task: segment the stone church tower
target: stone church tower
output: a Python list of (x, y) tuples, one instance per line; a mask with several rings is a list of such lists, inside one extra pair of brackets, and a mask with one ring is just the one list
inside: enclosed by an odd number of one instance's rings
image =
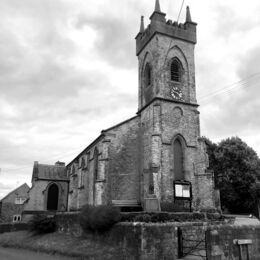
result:
[(214, 198), (212, 173), (207, 170), (208, 164), (204, 141), (200, 137), (200, 128), (199, 113), (197, 109), (195, 78), (194, 49), (196, 42), (196, 25), (191, 18), (189, 6), (186, 11), (186, 20), (184, 24), (165, 20), (166, 14), (161, 11), (159, 0), (156, 0), (155, 9), (150, 18), (150, 23), (145, 30), (142, 16), (140, 30), (136, 38), (136, 53), (139, 63), (139, 100), (138, 115), (140, 116), (142, 160), (141, 162), (143, 186), (141, 190), (144, 199), (155, 195), (161, 201), (178, 201), (190, 197), (193, 208), (214, 208)]
[(158, 210), (168, 203), (177, 209), (200, 210), (206, 208), (216, 208), (214, 194), (213, 173), (207, 170), (208, 162), (205, 144), (200, 135), (200, 125), (198, 107), (196, 96), (194, 56), (194, 49), (196, 42), (196, 24), (192, 20), (188, 6), (186, 13), (186, 20), (184, 24), (167, 20), (161, 11), (159, 1), (156, 0), (155, 9), (150, 18), (150, 24), (145, 28), (142, 17), (140, 31), (136, 37), (136, 52), (139, 63), (139, 95), (137, 115), (123, 122), (102, 131), (100, 135), (69, 163), (66, 167), (67, 177), (69, 181), (68, 206), (68, 211), (76, 211), (86, 204), (96, 205), (107, 204), (123, 207), (141, 207), (145, 210)]

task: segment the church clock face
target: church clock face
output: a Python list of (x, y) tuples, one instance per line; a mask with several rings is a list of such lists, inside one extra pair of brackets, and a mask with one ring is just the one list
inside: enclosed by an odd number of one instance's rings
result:
[(171, 95), (173, 99), (183, 101), (183, 94), (180, 88), (176, 87), (178, 86), (173, 86), (171, 90)]

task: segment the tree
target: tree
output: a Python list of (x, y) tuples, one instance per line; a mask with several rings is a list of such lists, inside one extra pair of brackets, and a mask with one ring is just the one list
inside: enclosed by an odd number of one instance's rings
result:
[(232, 137), (222, 141), (218, 144), (215, 144), (205, 137), (205, 140), (207, 145), (210, 164), (210, 168), (214, 170), (216, 186), (220, 189), (221, 203), (223, 207), (227, 208), (232, 213), (248, 213), (253, 211), (257, 201), (259, 194), (256, 183), (257, 179), (260, 175), (260, 160), (255, 151), (239, 138), (237, 137)]

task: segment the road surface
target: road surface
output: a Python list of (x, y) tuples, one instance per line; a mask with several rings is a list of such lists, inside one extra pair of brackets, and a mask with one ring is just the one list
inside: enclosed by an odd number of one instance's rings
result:
[(27, 250), (10, 248), (4, 248), (0, 247), (0, 259), (3, 260), (74, 260), (78, 258), (69, 257), (57, 256), (55, 256), (49, 255), (44, 253), (40, 253)]

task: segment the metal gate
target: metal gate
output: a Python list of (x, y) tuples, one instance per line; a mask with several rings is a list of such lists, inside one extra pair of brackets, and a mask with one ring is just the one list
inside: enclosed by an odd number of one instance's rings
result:
[(188, 255), (195, 256), (199, 259), (205, 260), (207, 259), (206, 240), (206, 232), (204, 231), (202, 236), (198, 236), (197, 239), (194, 238), (185, 234), (179, 226), (178, 231), (178, 256), (179, 258), (183, 258)]

